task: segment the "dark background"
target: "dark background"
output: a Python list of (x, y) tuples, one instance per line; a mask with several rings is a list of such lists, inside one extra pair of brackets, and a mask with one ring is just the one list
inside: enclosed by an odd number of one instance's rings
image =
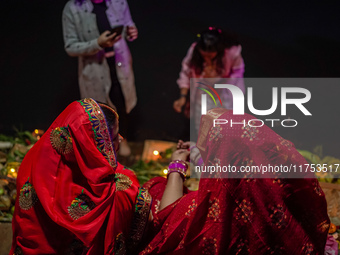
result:
[[(172, 103), (180, 95), (176, 82), (181, 65), (181, 61), (190, 45), (196, 38), (197, 33), (210, 25), (228, 29), (236, 33), (243, 47), (243, 56), (246, 66), (245, 77), (338, 77), (340, 69), (339, 3), (332, 1), (232, 1), (212, 0), (208, 1), (194, 0), (130, 0), (129, 4), (132, 16), (139, 30), (139, 38), (129, 45), (133, 56), (138, 100), (138, 105), (130, 115), (129, 141), (141, 141), (145, 139), (157, 139), (174, 141), (187, 138), (188, 122), (183, 116), (172, 111)], [(46, 129), (62, 110), (71, 102), (80, 99), (77, 80), (77, 58), (68, 57), (63, 48), (61, 17), (62, 10), (66, 1), (58, 0), (28, 0), (16, 1), (1, 1), (0, 17), (1, 21), (0, 71), (0, 103), (1, 107), (0, 120), (0, 133), (13, 134), (13, 126), (23, 130)], [(310, 149), (319, 144), (324, 144), (325, 154), (340, 155), (339, 136), (339, 104), (340, 86), (330, 89), (321, 87), (312, 94), (312, 103), (314, 108), (322, 107), (324, 120), (313, 117), (313, 123), (308, 126), (308, 131), (292, 131), (287, 138), (295, 142), (297, 147)]]

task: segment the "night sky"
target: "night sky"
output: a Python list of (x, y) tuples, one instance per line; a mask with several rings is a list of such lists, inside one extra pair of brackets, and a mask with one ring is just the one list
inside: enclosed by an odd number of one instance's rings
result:
[[(215, 26), (227, 29), (237, 34), (243, 48), (243, 56), (246, 67), (245, 77), (340, 77), (340, 35), (339, 31), (340, 19), (339, 11), (340, 4), (333, 1), (232, 1), (212, 0), (208, 1), (188, 0), (154, 0), (150, 1), (130, 0), (129, 4), (132, 16), (139, 30), (139, 39), (129, 44), (133, 58), (138, 98), (138, 105), (130, 115), (129, 141), (141, 141), (145, 139), (157, 139), (173, 141), (187, 138), (188, 122), (183, 116), (172, 111), (172, 103), (180, 95), (176, 82), (181, 66), (181, 62), (189, 46), (195, 39), (198, 32), (210, 26)], [(58, 0), (2, 1), (0, 13), (2, 27), (0, 52), (1, 80), (1, 94), (0, 133), (13, 134), (13, 126), (23, 130), (46, 129), (64, 108), (73, 101), (79, 99), (79, 92), (77, 80), (77, 58), (70, 58), (63, 49), (61, 17), (63, 7), (66, 1)], [(297, 147), (309, 149), (319, 144), (324, 144), (325, 153), (340, 156), (339, 117), (339, 103), (340, 87), (321, 88), (312, 95), (312, 104), (323, 109), (322, 119), (314, 117), (313, 122), (305, 131), (294, 131), (289, 139), (294, 141)]]

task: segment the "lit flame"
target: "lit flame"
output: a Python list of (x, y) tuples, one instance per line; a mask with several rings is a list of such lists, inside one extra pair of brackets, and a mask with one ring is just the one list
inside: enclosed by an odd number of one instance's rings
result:
[(16, 169), (12, 168), (11, 167), (10, 172), (14, 173), (16, 171), (14, 170)]
[(167, 169), (164, 169), (163, 172), (165, 175), (169, 172), (168, 171)]
[(154, 149), (153, 154), (157, 156), (158, 154), (159, 156), (159, 151), (155, 150)]
[(39, 132), (38, 128), (37, 130), (36, 128), (34, 131), (35, 134), (38, 134)]

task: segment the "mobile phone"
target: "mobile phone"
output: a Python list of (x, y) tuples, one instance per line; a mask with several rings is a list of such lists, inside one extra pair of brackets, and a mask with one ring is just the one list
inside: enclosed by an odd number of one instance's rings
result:
[(116, 37), (122, 34), (122, 33), (124, 26), (125, 25), (120, 25), (118, 26), (117, 26), (111, 29), (111, 30), (109, 35), (113, 35), (111, 34), (116, 33), (116, 34), (115, 38)]

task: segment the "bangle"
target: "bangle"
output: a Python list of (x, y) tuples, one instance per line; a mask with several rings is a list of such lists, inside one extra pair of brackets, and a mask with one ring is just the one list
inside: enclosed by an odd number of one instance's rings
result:
[(171, 161), (169, 165), (169, 169), (180, 168), (184, 170), (185, 171), (187, 170), (188, 166), (186, 162), (182, 160), (173, 160), (175, 161)]
[(196, 144), (192, 146), (189, 148), (190, 151), (196, 148), (197, 148)]
[(182, 179), (183, 179), (183, 183), (186, 179), (186, 173), (181, 170), (177, 169), (171, 169), (173, 170), (168, 170), (167, 177), (168, 179), (170, 174), (175, 172), (179, 173)]
[(201, 157), (197, 162), (198, 167), (199, 166), (202, 166), (204, 163), (203, 159)]
[(186, 162), (182, 160), (175, 160), (169, 163), (168, 171), (167, 178), (171, 173), (176, 172), (180, 174), (184, 182), (186, 178), (186, 173), (188, 166)]
[(180, 97), (187, 97), (187, 95), (185, 94), (180, 94)]

